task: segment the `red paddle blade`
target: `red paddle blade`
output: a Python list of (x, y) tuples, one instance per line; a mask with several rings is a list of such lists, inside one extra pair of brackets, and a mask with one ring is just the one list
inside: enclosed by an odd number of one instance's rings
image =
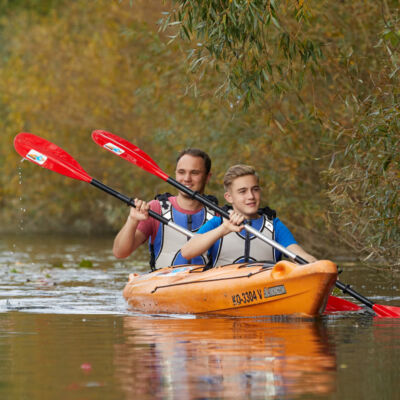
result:
[(329, 296), (325, 311), (326, 313), (333, 312), (355, 311), (363, 310), (361, 309), (363, 308), (345, 299), (339, 297), (333, 296)]
[(126, 140), (106, 131), (98, 130), (92, 131), (92, 138), (97, 144), (122, 158), (159, 177), (165, 181), (168, 179), (168, 175), (164, 172), (161, 169), (152, 158), (139, 148)]
[(400, 316), (400, 307), (391, 306), (387, 306), (376, 304), (374, 304), (373, 309), (375, 313), (376, 313), (378, 317), (389, 318), (399, 318)]
[(75, 159), (62, 149), (56, 145), (40, 137), (30, 133), (23, 133), (18, 133), (14, 140), (14, 146), (17, 152), (24, 158), (40, 166), (51, 170), (63, 175), (79, 180), (91, 183), (92, 179), (87, 173), (78, 163)]
[[(100, 130), (96, 130), (92, 132), (92, 137), (95, 142), (100, 145), (104, 147), (108, 150), (122, 157), (128, 157), (133, 154), (137, 157), (145, 160), (152, 164), (156, 167), (160, 169), (160, 168), (152, 158), (139, 148), (133, 144), (126, 140), (116, 135), (106, 131)], [(126, 152), (125, 156), (122, 155)]]
[[(328, 299), (327, 305), (325, 311), (327, 313), (334, 312), (357, 311), (362, 310), (363, 308), (351, 302), (339, 297), (331, 296)], [(386, 306), (378, 304), (374, 304), (372, 308), (376, 315), (381, 318), (400, 318), (400, 307), (390, 306)]]

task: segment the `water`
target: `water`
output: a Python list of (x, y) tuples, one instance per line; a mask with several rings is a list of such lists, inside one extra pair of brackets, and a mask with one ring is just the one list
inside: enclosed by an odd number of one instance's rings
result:
[[(76, 238), (55, 236), (24, 236), (3, 238), (0, 248), (0, 277), (1, 281), (0, 312), (11, 311), (38, 312), (76, 314), (116, 314), (127, 313), (126, 307), (120, 291), (126, 281), (129, 263), (117, 261), (111, 253), (112, 238), (106, 237), (94, 239), (82, 237)], [(139, 266), (132, 266), (132, 270), (140, 272), (145, 271), (143, 260)]]
[[(112, 238), (34, 237), (1, 237), (0, 248), (0, 399), (224, 399), (393, 399), (398, 397), (400, 365), (400, 319), (376, 319), (366, 312), (309, 319), (269, 319), (147, 315), (133, 312), (127, 308), (121, 294), (129, 272), (146, 272), (146, 255), (142, 252), (136, 262), (133, 258), (127, 261), (116, 260), (111, 253)], [(400, 306), (399, 275), (380, 272), (372, 268), (362, 268), (347, 263), (340, 280), (353, 283), (359, 291), (376, 302)]]

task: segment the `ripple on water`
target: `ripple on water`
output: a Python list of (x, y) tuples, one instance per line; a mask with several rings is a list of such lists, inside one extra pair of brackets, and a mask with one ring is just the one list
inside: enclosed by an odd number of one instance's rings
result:
[[(132, 262), (123, 262), (116, 260), (111, 251), (111, 238), (100, 239), (53, 237), (32, 237), (10, 238), (0, 241), (0, 312), (17, 311), (41, 313), (80, 314), (131, 314), (121, 294), (130, 272), (141, 272), (146, 269), (144, 265), (132, 266)], [(90, 268), (79, 268), (81, 260), (89, 260)]]

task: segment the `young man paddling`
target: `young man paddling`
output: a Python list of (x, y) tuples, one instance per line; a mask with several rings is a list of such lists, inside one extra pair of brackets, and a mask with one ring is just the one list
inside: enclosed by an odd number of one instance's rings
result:
[[(203, 224), (214, 216), (214, 212), (206, 208), (200, 203), (183, 192), (179, 191), (176, 197), (159, 196), (159, 200), (154, 200), (149, 203), (135, 198), (136, 208), (131, 208), (127, 221), (114, 240), (113, 253), (118, 258), (126, 258), (145, 242), (149, 240), (150, 254), (150, 265), (152, 269), (181, 264), (205, 264), (206, 260), (200, 255), (187, 260), (180, 255), (180, 249), (188, 239), (180, 233), (152, 218), (149, 218), (148, 211), (150, 209), (181, 226), (194, 232), (198, 230)], [(206, 184), (211, 176), (211, 161), (209, 156), (204, 152), (198, 149), (186, 149), (178, 155), (176, 169), (176, 180), (193, 190), (202, 194)]]
[(298, 245), (290, 231), (276, 216), (275, 212), (267, 208), (260, 210), (261, 190), (258, 177), (253, 167), (246, 165), (236, 165), (228, 169), (224, 177), (225, 198), (233, 207), (229, 220), (216, 216), (199, 229), (198, 234), (183, 246), (181, 250), (182, 256), (189, 259), (207, 251), (213, 266), (242, 262), (269, 260), (274, 262), (280, 260), (282, 253), (246, 231), (241, 223), (245, 220), (264, 235), (274, 240), (292, 252), (311, 262), (317, 260)]

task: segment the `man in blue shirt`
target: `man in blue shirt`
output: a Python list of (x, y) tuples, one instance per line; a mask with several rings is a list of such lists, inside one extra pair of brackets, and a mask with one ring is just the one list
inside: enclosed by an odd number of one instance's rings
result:
[(316, 261), (316, 259), (299, 246), (288, 228), (277, 218), (275, 212), (267, 208), (260, 211), (261, 189), (259, 185), (259, 179), (253, 167), (246, 165), (236, 165), (228, 169), (224, 177), (225, 199), (233, 206), (229, 221), (218, 216), (213, 218), (201, 227), (196, 235), (182, 247), (181, 252), (182, 256), (188, 259), (195, 257), (207, 251), (213, 266), (242, 262), (263, 261), (270, 261), (275, 262), (281, 259), (282, 253), (246, 231), (242, 226), (245, 220), (264, 235), (274, 240), (292, 252), (311, 262)]

